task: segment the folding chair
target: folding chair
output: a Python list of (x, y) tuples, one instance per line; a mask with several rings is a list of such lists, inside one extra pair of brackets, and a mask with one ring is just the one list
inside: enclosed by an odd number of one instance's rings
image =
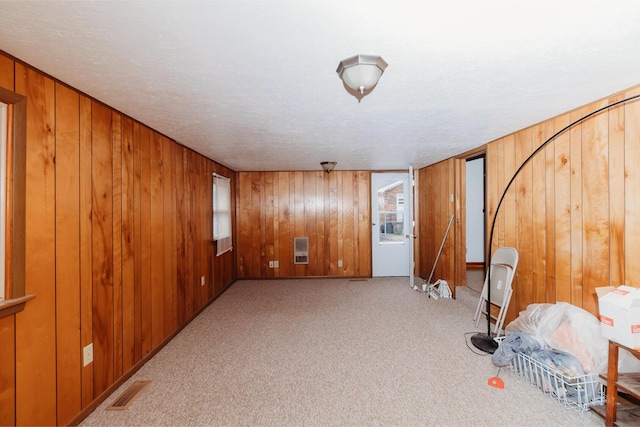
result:
[[(495, 336), (500, 336), (507, 310), (512, 294), (512, 283), (518, 263), (518, 253), (516, 249), (511, 247), (500, 247), (495, 253), (492, 258), (490, 266), (491, 292), (491, 304), (499, 308), (498, 316), (489, 315), (495, 322), (495, 324), (493, 332)], [(488, 296), (488, 290), (489, 274), (487, 274), (475, 314), (474, 320), (478, 326), (482, 314), (487, 315), (486, 308)]]

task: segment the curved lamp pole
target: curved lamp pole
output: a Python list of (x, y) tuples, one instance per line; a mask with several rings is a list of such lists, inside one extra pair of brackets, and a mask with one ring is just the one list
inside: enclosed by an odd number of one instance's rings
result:
[(545, 141), (528, 156), (518, 168), (510, 179), (503, 192), (496, 207), (491, 226), (489, 236), (489, 241), (487, 250), (488, 254), (485, 263), (487, 274), (487, 299), (486, 303), (487, 321), (487, 333), (477, 333), (471, 337), (472, 344), (477, 348), (487, 353), (494, 353), (498, 347), (498, 343), (494, 340), (491, 331), (491, 317), (490, 313), (491, 303), (491, 261), (493, 236), (496, 222), (500, 208), (505, 197), (512, 184), (523, 168), (535, 156), (546, 146), (552, 141), (572, 127), (603, 111), (638, 98), (640, 98), (639, 94), (621, 100), (600, 108), (572, 122), (557, 132)]

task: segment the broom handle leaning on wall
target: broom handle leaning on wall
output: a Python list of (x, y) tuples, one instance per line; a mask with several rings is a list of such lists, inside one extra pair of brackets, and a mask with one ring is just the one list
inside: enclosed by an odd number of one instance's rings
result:
[(427, 286), (431, 284), (431, 280), (433, 276), (436, 266), (442, 251), (452, 223), (455, 215), (451, 215), (450, 218), (448, 225), (441, 244), (435, 260), (429, 277), (427, 282)]

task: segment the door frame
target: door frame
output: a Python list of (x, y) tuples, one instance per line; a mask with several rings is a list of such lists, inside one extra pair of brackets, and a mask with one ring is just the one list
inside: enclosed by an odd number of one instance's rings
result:
[[(408, 170), (370, 171), (370, 199), (371, 203), (370, 207), (371, 211), (370, 215), (371, 219), (371, 273), (372, 277), (385, 277), (383, 276), (376, 276), (374, 254), (376, 250), (376, 240), (374, 237), (375, 230), (379, 229), (378, 219), (375, 215), (377, 212), (377, 205), (374, 207), (376, 193), (374, 190), (375, 175), (380, 175), (401, 174), (406, 177), (406, 187), (404, 191), (404, 226), (403, 233), (405, 236), (406, 244), (408, 251), (408, 269), (407, 276), (410, 277), (410, 285), (413, 286), (412, 277), (414, 273), (414, 269), (412, 259), (414, 248), (414, 220), (413, 201), (414, 203), (413, 190), (413, 184), (412, 167)], [(412, 192), (409, 196), (408, 190)], [(405, 277), (403, 275), (396, 277)]]
[[(454, 278), (455, 286), (466, 286), (467, 282), (466, 277), (466, 245), (467, 241), (466, 230), (466, 162), (479, 157), (484, 156), (484, 173), (483, 178), (485, 190), (484, 201), (484, 233), (486, 236), (487, 220), (487, 200), (486, 181), (488, 165), (486, 156), (487, 148), (486, 144), (473, 150), (466, 152), (455, 158), (455, 168), (454, 172), (455, 176), (455, 213), (456, 219), (455, 224), (454, 253)], [(486, 257), (486, 247), (485, 249), (485, 259)]]

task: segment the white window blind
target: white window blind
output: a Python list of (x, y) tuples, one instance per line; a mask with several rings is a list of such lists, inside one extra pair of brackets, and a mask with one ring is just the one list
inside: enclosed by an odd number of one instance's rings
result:
[(213, 239), (217, 241), (217, 251), (216, 255), (218, 256), (228, 251), (232, 250), (232, 232), (231, 209), (231, 202), (230, 179), (214, 173), (213, 178)]

